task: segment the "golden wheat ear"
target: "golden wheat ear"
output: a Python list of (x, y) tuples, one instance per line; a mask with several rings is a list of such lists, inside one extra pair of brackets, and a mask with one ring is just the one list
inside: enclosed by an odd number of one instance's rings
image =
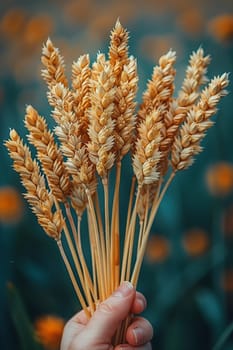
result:
[(109, 170), (114, 166), (115, 156), (113, 152), (114, 138), (113, 134), (114, 126), (112, 115), (114, 108), (115, 84), (115, 79), (112, 73), (112, 69), (108, 61), (106, 61), (103, 54), (97, 54), (97, 60), (93, 65), (91, 83), (91, 97), (92, 105), (89, 111), (89, 121), (90, 119), (89, 132), (90, 141), (88, 144), (89, 155), (91, 160), (96, 167), (97, 171), (101, 178), (107, 177)]
[(5, 144), (13, 161), (13, 168), (19, 173), (22, 183), (26, 190), (25, 196), (38, 220), (39, 223), (47, 234), (54, 239), (59, 240), (62, 232), (64, 221), (61, 212), (53, 209), (54, 203), (54, 198), (47, 190), (44, 177), (41, 175), (39, 166), (35, 159), (33, 161), (30, 150), (23, 142), (15, 130), (14, 129), (10, 131), (10, 138)]
[(122, 26), (119, 19), (117, 19), (115, 26), (112, 31), (110, 37), (109, 56), (110, 64), (112, 65), (114, 74), (116, 78), (120, 76), (122, 70), (124, 65), (127, 63), (128, 59), (128, 48), (129, 34), (127, 30)]
[(172, 147), (172, 155), (171, 160), (174, 171), (186, 169), (194, 162), (194, 156), (201, 152), (202, 148), (199, 144), (204, 137), (206, 132), (214, 123), (210, 119), (217, 111), (217, 105), (222, 97), (227, 94), (226, 88), (229, 83), (228, 74), (224, 73), (223, 75), (213, 78), (208, 85), (202, 92), (199, 101), (189, 112), (186, 120), (181, 127)]
[(68, 195), (69, 195), (71, 188), (71, 184), (69, 176), (64, 163), (62, 154), (60, 150), (56, 144), (53, 134), (49, 129), (44, 118), (40, 116), (36, 110), (32, 106), (28, 106), (26, 110), (25, 125), (29, 132), (28, 138), (30, 143), (34, 145), (37, 151), (38, 158), (42, 165), (44, 173), (46, 174), (49, 186), (53, 194), (57, 199), (58, 201), (65, 202)]
[(200, 91), (202, 86), (208, 82), (207, 73), (207, 68), (210, 62), (210, 56), (208, 55), (205, 56), (202, 47), (197, 50), (190, 55), (189, 63), (186, 70), (186, 74), (180, 90), (177, 97), (172, 100), (169, 113), (167, 115), (167, 123), (171, 125), (168, 128), (168, 132), (169, 138), (168, 143), (168, 147), (171, 148), (172, 144), (180, 126), (185, 120), (189, 111), (194, 105), (200, 96)]
[(65, 74), (65, 66), (63, 57), (60, 54), (59, 49), (55, 47), (49, 37), (48, 39), (44, 45), (42, 51), (41, 61), (45, 68), (41, 71), (43, 79), (44, 79), (47, 84), (49, 89), (54, 85), (59, 82), (63, 84), (64, 86), (68, 86), (68, 82), (66, 77)]

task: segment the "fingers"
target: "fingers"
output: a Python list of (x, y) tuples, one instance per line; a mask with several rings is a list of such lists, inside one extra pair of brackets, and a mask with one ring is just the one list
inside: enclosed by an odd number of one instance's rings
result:
[[(75, 315), (67, 324), (64, 332), (61, 346), (61, 350), (71, 349), (84, 349), (92, 347), (96, 344), (110, 344), (112, 338), (120, 324), (130, 313), (137, 314), (141, 313), (146, 307), (146, 299), (142, 294), (136, 291), (130, 283), (124, 282), (109, 298), (100, 304), (91, 319), (87, 319), (85, 312), (82, 311)], [(140, 317), (136, 317), (128, 328), (126, 335), (126, 339), (129, 344), (119, 345), (116, 348), (117, 350), (122, 349), (131, 350), (135, 349), (140, 350), (151, 350), (151, 346), (149, 342), (153, 335), (153, 329), (149, 322)]]
[(67, 322), (63, 331), (63, 334), (61, 343), (60, 350), (63, 350), (70, 349), (70, 345), (79, 333), (83, 330), (85, 326), (88, 321), (87, 317), (84, 311), (82, 310), (73, 317)]
[(127, 342), (131, 345), (136, 346), (142, 345), (148, 343), (152, 339), (153, 335), (153, 329), (151, 324), (145, 319), (141, 317), (136, 317), (128, 328), (127, 330), (126, 337)]
[(134, 301), (132, 305), (131, 312), (134, 314), (139, 314), (145, 310), (147, 305), (146, 299), (145, 299), (144, 295), (139, 292), (136, 292), (136, 295)]
[(128, 282), (124, 282), (109, 298), (100, 304), (85, 328), (85, 333), (89, 334), (90, 337), (94, 339), (98, 339), (99, 342), (105, 342), (110, 341), (116, 330), (119, 326), (122, 320), (124, 320), (128, 315), (132, 307), (133, 302), (136, 294), (135, 290), (132, 285)]

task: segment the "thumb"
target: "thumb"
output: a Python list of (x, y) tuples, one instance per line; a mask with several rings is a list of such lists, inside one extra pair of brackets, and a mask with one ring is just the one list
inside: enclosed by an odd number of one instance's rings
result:
[(132, 284), (128, 282), (123, 282), (119, 288), (107, 299), (101, 303), (88, 323), (85, 329), (85, 333), (87, 331), (93, 342), (104, 343), (110, 343), (111, 339), (121, 322), (123, 320), (127, 317), (130, 311), (136, 292)]

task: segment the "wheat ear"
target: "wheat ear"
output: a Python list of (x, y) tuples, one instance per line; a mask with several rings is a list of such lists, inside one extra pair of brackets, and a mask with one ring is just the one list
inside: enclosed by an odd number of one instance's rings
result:
[(194, 162), (194, 156), (198, 154), (203, 149), (200, 145), (201, 140), (203, 139), (208, 128), (212, 127), (213, 121), (209, 119), (216, 113), (218, 104), (220, 99), (227, 94), (226, 88), (229, 83), (228, 76), (225, 72), (223, 75), (216, 77), (210, 81), (209, 85), (205, 88), (201, 94), (199, 102), (189, 111), (187, 118), (183, 125), (181, 127), (172, 147), (172, 155), (171, 160), (174, 171), (185, 169), (189, 167)]
[(176, 99), (175, 98), (171, 101), (169, 113), (166, 115), (167, 131), (168, 138), (167, 139), (167, 147), (170, 152), (171, 147), (180, 125), (184, 122), (190, 109), (194, 106), (200, 95), (200, 90), (201, 86), (207, 83), (208, 79), (206, 75), (208, 66), (210, 62), (210, 55), (205, 56), (202, 48), (199, 48), (197, 51), (192, 53), (190, 57), (188, 66), (186, 70), (186, 74), (180, 90)]
[(26, 110), (25, 124), (30, 133), (28, 137), (29, 141), (34, 145), (37, 150), (39, 161), (40, 159), (43, 169), (43, 170), (47, 177), (49, 184), (50, 189), (58, 201), (65, 202), (68, 195), (69, 195), (71, 187), (69, 176), (65, 167), (62, 154), (55, 142), (53, 135), (48, 129), (47, 125), (44, 118), (40, 116), (36, 110), (32, 106), (28, 106)]

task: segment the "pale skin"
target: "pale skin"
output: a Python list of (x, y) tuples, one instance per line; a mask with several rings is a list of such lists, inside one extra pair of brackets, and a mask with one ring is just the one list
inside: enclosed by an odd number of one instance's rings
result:
[(60, 350), (112, 350), (151, 350), (152, 348), (150, 342), (153, 336), (153, 329), (150, 323), (145, 318), (138, 316), (134, 316), (133, 320), (129, 326), (126, 333), (126, 344), (122, 344), (115, 347), (112, 345), (111, 340), (122, 320), (126, 319), (129, 314), (137, 315), (144, 311), (146, 304), (146, 299), (141, 293), (137, 292), (129, 282), (123, 282), (119, 288), (106, 300), (100, 304), (91, 319), (89, 321), (84, 311), (77, 313), (66, 325), (63, 334)]

